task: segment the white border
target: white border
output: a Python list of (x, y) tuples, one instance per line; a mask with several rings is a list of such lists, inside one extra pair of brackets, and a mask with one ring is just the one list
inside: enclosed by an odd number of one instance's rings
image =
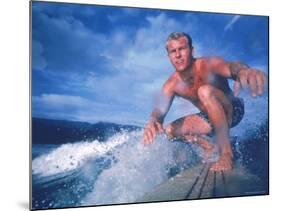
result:
[[(29, 165), (28, 147), (29, 139), (29, 44), (29, 0), (6, 0), (1, 3), (1, 34), (0, 38), (1, 58), (1, 103), (1, 148), (0, 158), (1, 166), (0, 188), (1, 202), (1, 210), (11, 210), (15, 211), (28, 209)], [(278, 124), (278, 108), (281, 108), (278, 98), (280, 98), (279, 88), (281, 88), (278, 80), (280, 76), (279, 53), (280, 45), (280, 10), (275, 0), (192, 0), (137, 0), (139, 1), (128, 0), (65, 0), (69, 2), (90, 3), (99, 4), (154, 8), (166, 8), (199, 11), (221, 12), (264, 15), (270, 15), (270, 121), (270, 171), (270, 196), (248, 197), (190, 201), (149, 204), (123, 205), (88, 208), (66, 209), (67, 210), (142, 210), (146, 209), (161, 210), (201, 210), (205, 209), (218, 211), (227, 209), (227, 211), (238, 210), (272, 210), (280, 206), (280, 194), (279, 190), (280, 184), (280, 167), (279, 163), (280, 155), (280, 141), (277, 132), (280, 124)]]

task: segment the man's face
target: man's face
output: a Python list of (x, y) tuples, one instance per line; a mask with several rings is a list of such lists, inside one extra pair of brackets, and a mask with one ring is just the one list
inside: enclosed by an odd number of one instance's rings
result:
[(180, 72), (184, 71), (189, 67), (190, 67), (193, 55), (193, 49), (191, 49), (188, 43), (188, 40), (184, 37), (180, 37), (179, 39), (173, 40), (169, 40), (167, 44), (168, 55), (170, 60), (174, 67), (175, 67), (176, 71)]

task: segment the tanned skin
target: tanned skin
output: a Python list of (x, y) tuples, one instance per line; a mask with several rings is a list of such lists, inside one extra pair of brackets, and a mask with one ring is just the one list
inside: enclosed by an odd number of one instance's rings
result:
[[(238, 95), (241, 88), (250, 89), (253, 97), (263, 94), (266, 81), (266, 77), (261, 71), (249, 68), (249, 67), (238, 62), (227, 62), (218, 57), (194, 58), (193, 55), (194, 50), (186, 37), (179, 37), (181, 38), (168, 40), (167, 45), (168, 56), (175, 69), (174, 73), (170, 76), (163, 86), (161, 95), (163, 99), (161, 106), (156, 107), (152, 112), (150, 120), (145, 128), (142, 143), (148, 144), (152, 143), (158, 133), (165, 133), (171, 138), (181, 138), (187, 142), (192, 142), (197, 144), (203, 148), (207, 157), (211, 154), (215, 147), (219, 150), (219, 159), (211, 165), (211, 171), (226, 171), (232, 169), (233, 161), (233, 154), (230, 143), (229, 130), (232, 120), (233, 107), (231, 101), (234, 97)], [(190, 115), (179, 119), (171, 123), (164, 129), (163, 124), (164, 119), (176, 95), (189, 101), (201, 111), (206, 113), (213, 127), (214, 136), (216, 145), (210, 144), (203, 136), (212, 132), (211, 125), (205, 120), (196, 115)], [(228, 84), (227, 79), (230, 78), (235, 80), (233, 93)]]

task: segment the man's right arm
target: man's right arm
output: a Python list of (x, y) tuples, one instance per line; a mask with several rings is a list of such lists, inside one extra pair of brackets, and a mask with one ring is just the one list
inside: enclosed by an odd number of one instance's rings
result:
[(151, 115), (150, 119), (148, 123), (145, 128), (142, 143), (145, 144), (151, 144), (158, 133), (162, 133), (164, 132), (163, 125), (164, 119), (166, 115), (169, 110), (174, 97), (173, 90), (172, 92), (171, 82), (170, 84), (169, 81), (164, 84), (161, 93), (157, 101), (156, 106), (152, 112)]
[(212, 71), (217, 74), (226, 78), (230, 78), (234, 80), (235, 81), (234, 86), (234, 96), (238, 96), (241, 87), (244, 89), (250, 89), (252, 93), (252, 96), (255, 97), (258, 95), (262, 95), (265, 89), (267, 79), (265, 75), (262, 71), (255, 69), (251, 68), (247, 65), (240, 62), (227, 62), (222, 59), (223, 58), (216, 57), (212, 57), (211, 59), (210, 57), (208, 62), (211, 66)]

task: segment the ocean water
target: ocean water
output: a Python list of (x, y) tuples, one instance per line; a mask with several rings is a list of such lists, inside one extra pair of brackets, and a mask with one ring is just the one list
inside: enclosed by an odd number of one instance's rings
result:
[[(202, 161), (202, 152), (199, 147), (181, 142), (170, 142), (164, 135), (160, 136), (149, 146), (144, 146), (140, 142), (143, 132), (142, 130), (128, 132), (124, 131), (114, 135), (104, 142), (100, 142), (97, 140), (79, 140), (75, 143), (58, 145), (33, 145), (32, 176), (32, 205), (34, 209), (57, 208), (83, 206), (126, 203), (131, 203), (142, 197), (146, 193), (172, 176), (185, 169), (198, 164)], [(236, 161), (241, 165), (253, 166), (250, 159), (252, 159), (249, 155), (250, 150), (245, 153), (243, 142), (238, 142), (235, 136), (232, 140), (236, 157)], [(265, 169), (260, 172), (254, 172), (261, 177), (266, 174)], [(262, 161), (257, 161), (261, 166), (261, 162), (267, 163), (265, 156)], [(263, 146), (260, 147), (264, 149), (263, 154), (267, 152)], [(265, 185), (268, 181), (264, 181)]]
[(128, 203), (133, 202), (147, 192), (151, 190), (156, 186), (182, 170), (194, 165), (200, 161), (199, 151), (194, 150), (192, 146), (179, 142), (171, 142), (164, 136), (159, 136), (150, 146), (145, 146), (139, 142), (142, 138), (143, 130), (128, 132), (124, 131), (114, 135), (104, 142), (100, 142), (97, 140), (79, 140), (75, 143), (58, 145), (33, 145), (32, 176), (32, 195), (33, 193), (32, 204), (34, 209), (68, 207), (109, 204)]
[[(140, 143), (144, 131), (140, 130), (129, 131), (123, 130), (109, 137), (103, 142), (93, 139), (82, 139), (70, 144), (32, 144), (32, 209), (58, 208), (112, 204), (127, 203), (132, 203), (157, 186), (178, 173), (183, 170), (196, 165), (202, 161), (202, 150), (198, 147), (178, 141), (171, 142), (163, 135), (159, 135), (151, 145), (145, 146)], [(254, 103), (246, 98), (245, 110), (247, 111), (241, 123), (236, 127), (232, 129), (230, 134), (235, 157), (235, 163), (241, 166), (250, 173), (259, 177), (263, 183), (263, 185), (268, 191), (268, 108), (264, 98), (257, 99)]]

